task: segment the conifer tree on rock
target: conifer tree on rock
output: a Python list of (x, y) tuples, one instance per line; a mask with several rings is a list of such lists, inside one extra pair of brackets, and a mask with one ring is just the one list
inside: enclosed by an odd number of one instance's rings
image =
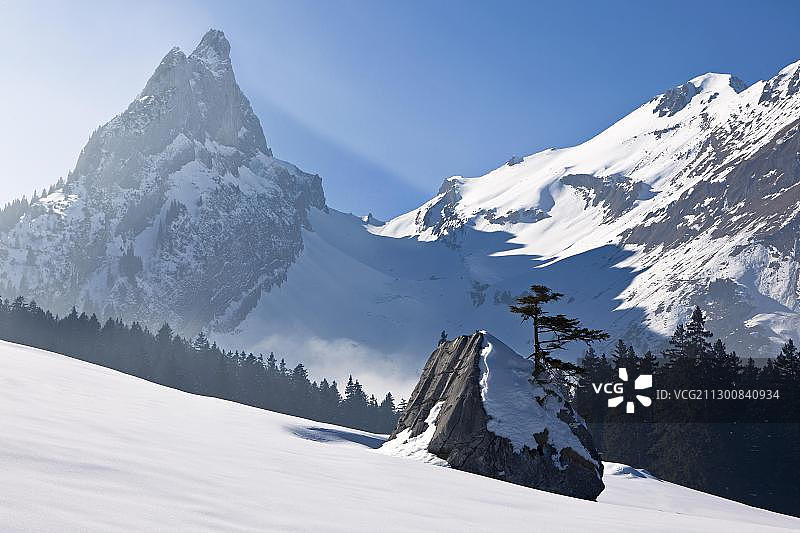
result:
[(598, 329), (590, 329), (583, 327), (577, 318), (570, 318), (563, 314), (550, 315), (544, 308), (545, 304), (558, 301), (563, 297), (562, 293), (555, 292), (543, 285), (531, 285), (530, 293), (516, 298), (517, 305), (510, 305), (511, 312), (522, 316), (522, 322), (530, 320), (532, 324), (534, 352), (528, 357), (534, 360), (533, 378), (537, 380), (547, 380), (546, 373), (555, 370), (571, 375), (581, 374), (582, 368), (572, 363), (563, 361), (550, 355), (553, 351), (565, 349), (570, 342), (581, 341), (589, 344), (594, 341), (600, 341), (608, 338), (608, 334)]

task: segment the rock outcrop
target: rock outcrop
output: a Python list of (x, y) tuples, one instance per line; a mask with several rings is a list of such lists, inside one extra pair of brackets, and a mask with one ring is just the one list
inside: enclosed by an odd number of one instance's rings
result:
[(440, 464), (447, 463), (450, 467), (542, 490), (592, 500), (603, 490), (602, 463), (586, 425), (554, 385), (541, 385), (529, 381), (532, 363), (486, 332), (477, 332), (439, 345), (431, 355), (396, 429), (382, 449), (387, 454), (408, 456)]

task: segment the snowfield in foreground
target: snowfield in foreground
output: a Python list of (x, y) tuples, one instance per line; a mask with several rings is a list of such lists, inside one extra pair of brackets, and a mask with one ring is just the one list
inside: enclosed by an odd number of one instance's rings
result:
[(0, 525), (3, 531), (455, 531), (614, 531), (755, 531), (800, 530), (800, 520), (749, 507), (658, 480), (630, 467), (608, 463), (605, 476), (606, 490), (595, 503), (551, 494), (416, 461), (379, 454), (372, 450), (384, 441), (380, 436), (269, 412), (224, 401), (187, 394), (52, 353), (2, 342), (0, 348)]

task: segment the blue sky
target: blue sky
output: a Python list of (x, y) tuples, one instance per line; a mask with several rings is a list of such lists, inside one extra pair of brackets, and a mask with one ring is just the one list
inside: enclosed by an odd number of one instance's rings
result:
[(48, 185), (71, 169), (90, 132), (125, 108), (142, 87), (162, 56), (174, 45), (190, 51), (210, 26), (224, 30), (232, 44), (232, 57), (239, 82), (262, 121), (267, 138), (276, 155), (322, 175), (329, 205), (338, 209), (387, 218), (416, 207), (432, 195), (445, 177), (456, 174), (474, 176), (495, 168), (514, 154), (525, 155), (545, 148), (572, 145), (588, 139), (654, 95), (704, 72), (731, 72), (749, 83), (769, 77), (800, 56), (800, 2), (487, 2), (411, 1), (171, 2), (0, 2), (4, 23), (0, 59), (0, 114), (5, 120), (0, 136), (0, 202)]

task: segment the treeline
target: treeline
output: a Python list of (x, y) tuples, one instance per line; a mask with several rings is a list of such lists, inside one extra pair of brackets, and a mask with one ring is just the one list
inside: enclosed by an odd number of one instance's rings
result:
[(58, 183), (51, 185), (48, 190), (42, 189), (40, 194), (35, 189), (29, 202), (26, 196), (19, 198), (5, 204), (0, 210), (0, 231), (5, 231), (13, 227), (19, 221), (20, 217), (28, 212), (30, 207), (40, 199), (50, 194), (65, 186), (64, 178), (59, 178)]
[[(734, 352), (728, 352), (719, 338), (712, 343), (712, 333), (706, 329), (703, 313), (696, 307), (688, 323), (678, 325), (666, 350), (658, 358), (651, 353), (639, 354), (620, 340), (609, 357), (589, 351), (581, 362), (585, 372), (576, 388), (574, 404), (587, 420), (605, 459), (645, 468), (663, 479), (760, 507), (796, 515), (800, 492), (797, 475), (800, 470), (800, 405), (797, 400), (800, 377), (800, 354), (790, 339), (774, 359), (756, 362), (751, 357), (744, 361)], [(606, 395), (596, 393), (591, 384), (620, 382), (618, 368), (625, 368), (631, 381), (641, 374), (653, 374), (653, 388), (640, 393), (654, 398), (659, 388), (673, 396), (668, 400), (654, 399), (650, 408), (636, 402), (634, 414), (626, 413), (624, 404), (616, 408), (608, 408)], [(699, 400), (678, 400), (674, 396), (676, 390), (689, 390)], [(719, 399), (719, 391), (735, 391), (733, 399)]]
[(166, 322), (155, 334), (135, 321), (129, 325), (117, 319), (109, 319), (102, 324), (94, 314), (78, 313), (75, 308), (66, 316), (61, 318), (18, 296), (14, 301), (0, 300), (0, 339), (55, 352), (106, 367), (187, 392), (220, 398), (318, 421), (332, 423), (379, 433), (391, 432), (394, 428), (402, 405), (397, 407), (390, 392), (380, 403), (374, 396), (368, 396), (359, 382), (350, 378), (342, 395), (336, 382), (323, 379), (318, 383), (310, 380), (306, 369), (302, 363), (290, 369), (272, 353), (268, 355), (223, 350), (201, 333), (192, 341), (176, 335)]

